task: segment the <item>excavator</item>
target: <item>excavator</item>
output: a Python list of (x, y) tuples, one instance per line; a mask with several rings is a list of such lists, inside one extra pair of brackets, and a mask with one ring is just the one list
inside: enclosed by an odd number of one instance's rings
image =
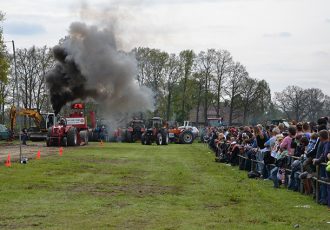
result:
[(30, 109), (28, 108), (17, 110), (15, 106), (12, 106), (10, 110), (10, 127), (13, 134), (14, 128), (16, 125), (16, 116), (25, 116), (29, 117), (33, 119), (36, 125), (36, 127), (31, 127), (28, 131), (29, 139), (32, 141), (41, 141), (46, 140), (48, 128), (56, 124), (56, 117), (54, 113), (41, 113), (37, 111), (39, 110), (34, 109)]

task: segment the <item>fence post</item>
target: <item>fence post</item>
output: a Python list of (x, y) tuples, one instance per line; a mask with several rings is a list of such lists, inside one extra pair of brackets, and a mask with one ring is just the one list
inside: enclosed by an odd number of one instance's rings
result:
[(319, 181), (320, 177), (319, 172), (320, 168), (319, 170), (319, 165), (316, 165), (316, 174), (315, 189), (315, 198), (317, 203), (319, 200)]
[(253, 159), (251, 158), (250, 162), (251, 160), (251, 171), (254, 171), (255, 167), (254, 163), (255, 163)]
[[(300, 188), (300, 193), (303, 193), (304, 191), (304, 185), (303, 181), (305, 181), (303, 179), (299, 179), (300, 183), (300, 187), (299, 190)], [(300, 162), (301, 168), (301, 170), (300, 170), (302, 174), (304, 172), (303, 168), (303, 164), (304, 163)]]

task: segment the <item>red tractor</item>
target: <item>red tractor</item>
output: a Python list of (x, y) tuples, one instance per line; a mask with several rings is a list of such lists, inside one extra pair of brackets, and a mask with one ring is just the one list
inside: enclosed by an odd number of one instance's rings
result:
[(125, 142), (132, 143), (138, 140), (141, 140), (142, 135), (145, 131), (145, 125), (143, 120), (135, 119), (134, 119), (127, 125), (127, 129), (125, 130), (123, 139)]
[(159, 117), (155, 117), (151, 119), (150, 119), (146, 129), (144, 131), (141, 137), (141, 141), (142, 145), (150, 145), (154, 142), (156, 142), (157, 145), (168, 145), (169, 141), (169, 139), (166, 127), (164, 127), (164, 124), (161, 118)]
[(70, 117), (61, 118), (59, 124), (57, 124), (48, 129), (46, 141), (47, 146), (75, 146), (79, 145), (88, 144), (88, 132), (87, 119), (84, 115), (82, 111), (84, 109), (84, 105), (79, 103), (75, 103), (70, 107), (75, 111), (68, 116)]

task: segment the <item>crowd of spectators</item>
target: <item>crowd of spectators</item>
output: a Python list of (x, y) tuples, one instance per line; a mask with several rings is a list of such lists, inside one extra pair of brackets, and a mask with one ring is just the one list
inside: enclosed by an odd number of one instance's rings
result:
[(317, 123), (307, 122), (302, 123), (292, 122), (286, 126), (282, 123), (275, 125), (263, 126), (259, 124), (253, 127), (248, 126), (242, 127), (228, 127), (208, 128), (204, 140), (214, 152), (217, 160), (215, 161), (225, 163), (232, 166), (239, 166), (239, 169), (248, 171), (249, 178), (261, 178), (265, 180), (272, 180), (275, 188), (284, 187), (291, 190), (301, 192), (312, 195), (316, 198), (318, 203), (327, 205), (330, 212), (330, 143), (329, 122), (327, 116), (319, 119)]

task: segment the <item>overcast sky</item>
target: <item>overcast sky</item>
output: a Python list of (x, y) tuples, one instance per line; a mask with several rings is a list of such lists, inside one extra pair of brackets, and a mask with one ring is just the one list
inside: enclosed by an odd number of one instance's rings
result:
[(315, 87), (322, 89), (324, 93), (330, 95), (330, 0), (324, 0), (125, 0), (95, 0), (91, 1), (65, 0), (36, 0), (32, 1), (20, 0), (0, 0), (0, 10), (6, 13), (6, 20), (3, 26), (5, 40), (15, 40), (16, 47), (23, 48), (28, 48), (33, 45), (40, 46), (52, 46), (58, 43), (58, 40), (66, 35), (71, 21), (85, 21), (89, 23), (99, 23), (116, 18), (118, 33), (122, 39), (121, 47), (127, 50), (139, 46), (144, 46), (161, 49), (170, 52), (178, 52), (184, 49), (192, 49), (196, 52), (209, 48), (224, 49), (230, 51), (235, 60), (246, 66), (251, 77), (266, 80), (270, 85), (272, 91), (281, 91), (288, 85), (298, 85), (304, 88)]

